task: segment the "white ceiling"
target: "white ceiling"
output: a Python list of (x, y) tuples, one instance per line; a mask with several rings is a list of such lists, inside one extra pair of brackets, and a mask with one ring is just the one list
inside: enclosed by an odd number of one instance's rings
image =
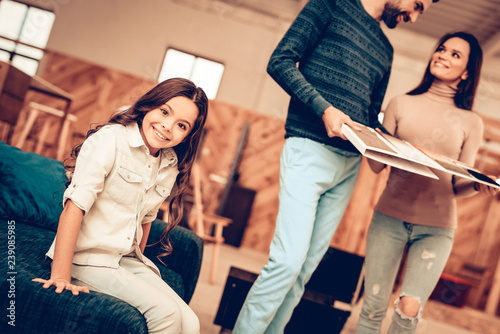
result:
[[(401, 24), (397, 29), (405, 29), (437, 39), (449, 32), (462, 31), (468, 32), (474, 35), (479, 41), (486, 56), (491, 56), (500, 58), (500, 0), (439, 0), (439, 2), (433, 4), (424, 14), (420, 16), (415, 24)], [(256, 0), (249, 1), (237, 0), (218, 0), (236, 6), (245, 6), (249, 9), (255, 9), (259, 8), (261, 12), (270, 14), (286, 19), (295, 17), (303, 6), (307, 3), (307, 0), (274, 0), (270, 1)]]
[(411, 25), (405, 24), (401, 25), (401, 28), (406, 29), (432, 37), (437, 39), (449, 32), (462, 31), (472, 33), (479, 41), (486, 56), (500, 57), (500, 0), (441, 0), (434, 4), (422, 15), (418, 19), (416, 23)]
[[(486, 57), (495, 57), (500, 58), (500, 0), (442, 0), (433, 4), (424, 14), (420, 16), (415, 24), (400, 24), (397, 29), (405, 29), (431, 37), (437, 40), (446, 33), (458, 31), (463, 31), (471, 33), (478, 39), (482, 47)], [(218, 0), (219, 2), (236, 7), (246, 7), (246, 9), (257, 10), (262, 14), (266, 14), (283, 19), (293, 19), (308, 0)]]
[[(403, 29), (430, 37), (436, 40), (448, 32), (463, 31), (471, 33), (478, 38), (486, 58), (496, 58), (500, 63), (500, 0), (440, 0), (433, 4), (424, 14), (420, 16), (415, 24), (400, 24), (396, 30)], [(268, 22), (284, 21), (289, 22), (293, 20), (308, 0), (170, 0), (177, 3), (186, 4), (214, 12), (220, 15), (240, 15), (239, 19), (247, 19), (241, 12), (253, 13), (261, 18), (267, 18), (267, 21), (259, 20), (260, 25), (265, 22), (273, 27), (274, 23)]]

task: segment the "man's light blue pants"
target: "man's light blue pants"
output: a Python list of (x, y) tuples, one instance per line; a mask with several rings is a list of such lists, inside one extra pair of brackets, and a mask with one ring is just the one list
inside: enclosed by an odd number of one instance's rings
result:
[(326, 252), (347, 206), (357, 180), (361, 158), (359, 154), (349, 152), (318, 143), (309, 139), (292, 137), (286, 140), (281, 157), (279, 207), (275, 232), (270, 249), (269, 262), (264, 267), (249, 293), (237, 320), (232, 334), (282, 333), (304, 291), (304, 287)]

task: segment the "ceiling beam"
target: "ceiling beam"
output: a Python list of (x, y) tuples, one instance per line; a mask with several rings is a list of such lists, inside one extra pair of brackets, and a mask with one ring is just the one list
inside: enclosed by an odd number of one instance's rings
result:
[(483, 51), (484, 57), (493, 58), (495, 57), (500, 58), (500, 34), (497, 32), (495, 35), (490, 38), (487, 42), (483, 43), (482, 47)]

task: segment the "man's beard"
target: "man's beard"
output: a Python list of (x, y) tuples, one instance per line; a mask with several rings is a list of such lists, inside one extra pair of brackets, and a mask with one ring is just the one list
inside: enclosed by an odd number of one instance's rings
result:
[(402, 12), (397, 8), (395, 8), (390, 5), (386, 4), (384, 10), (382, 14), (382, 20), (384, 21), (388, 28), (392, 29), (396, 27), (398, 23), (397, 19), (398, 15), (402, 14)]

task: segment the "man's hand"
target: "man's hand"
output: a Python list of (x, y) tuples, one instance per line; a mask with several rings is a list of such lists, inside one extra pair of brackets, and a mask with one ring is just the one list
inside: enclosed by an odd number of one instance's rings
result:
[(79, 286), (72, 284), (66, 280), (62, 279), (53, 279), (45, 280), (40, 278), (36, 278), (31, 281), (45, 284), (42, 287), (46, 289), (53, 285), (53, 286), (57, 287), (56, 288), (55, 292), (59, 294), (65, 290), (69, 290), (72, 291), (73, 295), (78, 295), (80, 291), (81, 292), (89, 293), (89, 290), (87, 286)]
[(342, 125), (346, 124), (356, 131), (361, 131), (361, 129), (352, 121), (350, 117), (338, 109), (331, 106), (324, 111), (322, 118), (325, 125), (325, 128), (329, 137), (335, 137), (337, 136), (345, 140), (347, 139), (343, 134), (341, 130)]

